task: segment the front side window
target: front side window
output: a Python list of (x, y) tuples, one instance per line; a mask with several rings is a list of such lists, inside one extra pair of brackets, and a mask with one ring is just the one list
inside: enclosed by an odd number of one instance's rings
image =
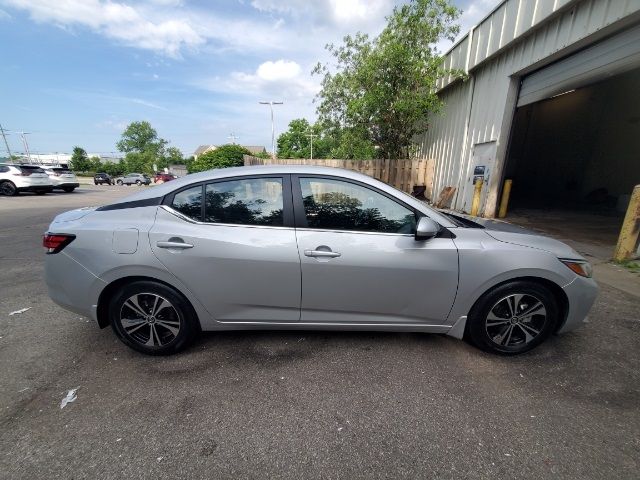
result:
[(171, 207), (184, 215), (197, 221), (201, 221), (202, 215), (202, 186), (200, 185), (176, 193), (172, 202)]
[(216, 182), (206, 186), (205, 195), (205, 222), (248, 225), (283, 226), (283, 212), (284, 208), (282, 178), (254, 178)]
[(338, 180), (323, 178), (300, 178), (300, 182), (307, 224), (309, 228), (337, 230), (364, 231), (386, 233), (395, 233), (410, 234), (415, 232), (416, 218), (414, 212), (389, 198), (370, 189), (353, 183)]

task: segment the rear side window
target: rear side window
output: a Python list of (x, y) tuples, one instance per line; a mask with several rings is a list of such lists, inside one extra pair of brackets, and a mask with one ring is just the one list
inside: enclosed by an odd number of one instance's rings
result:
[(33, 173), (45, 173), (45, 172), (42, 168), (38, 167), (30, 166), (19, 166), (18, 168), (20, 169), (22, 173), (32, 174)]
[(181, 191), (175, 194), (171, 207), (184, 215), (197, 221), (201, 221), (202, 215), (202, 186), (200, 185), (189, 189)]
[(5, 166), (0, 166), (0, 173), (5, 173), (9, 171), (9, 168)]
[(217, 182), (207, 185), (205, 193), (205, 222), (245, 225), (284, 226), (283, 213), (284, 207), (282, 178), (255, 178)]

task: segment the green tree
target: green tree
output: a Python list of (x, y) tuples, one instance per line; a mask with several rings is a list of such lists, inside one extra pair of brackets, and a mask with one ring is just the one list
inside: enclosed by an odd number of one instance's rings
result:
[(182, 152), (176, 147), (168, 147), (166, 150), (166, 155), (165, 157), (167, 164), (184, 164), (184, 158)]
[(198, 172), (213, 169), (240, 166), (244, 165), (243, 155), (252, 155), (249, 151), (240, 145), (228, 144), (219, 147), (212, 151), (200, 155), (193, 161), (189, 167), (189, 173)]
[(329, 131), (324, 131), (321, 125), (317, 123), (312, 125), (305, 119), (295, 119), (290, 122), (288, 130), (279, 136), (277, 142), (277, 153), (279, 158), (311, 158), (311, 139), (310, 135), (313, 134), (313, 158), (332, 158), (332, 149), (336, 145), (336, 140)]
[(153, 173), (155, 164), (158, 170), (167, 166), (166, 151), (167, 141), (159, 137), (156, 131), (148, 121), (136, 121), (129, 124), (123, 133), (121, 139), (116, 145), (118, 150), (125, 153), (124, 164), (127, 172)]
[(80, 172), (90, 171), (89, 159), (86, 151), (82, 148), (78, 146), (74, 146), (72, 156), (69, 163), (69, 167), (73, 170)]
[(412, 0), (408, 3), (395, 7), (382, 33), (373, 39), (362, 33), (345, 37), (342, 46), (328, 45), (327, 49), (335, 58), (335, 72), (327, 65), (318, 64), (312, 73), (323, 75), (321, 90), (318, 95), (319, 104), (317, 109), (320, 121), (336, 128), (346, 128), (353, 139), (357, 137), (360, 142), (368, 142), (378, 147), (377, 154), (383, 158), (400, 158), (408, 156), (412, 138), (428, 129), (428, 116), (442, 107), (436, 92), (436, 81), (443, 76), (463, 77), (462, 72), (444, 68), (443, 57), (438, 54), (435, 45), (442, 39), (454, 39), (460, 28), (454, 23), (461, 12), (446, 0)]
[(86, 171), (90, 171), (94, 172), (99, 171), (102, 167), (102, 162), (99, 156), (93, 156), (88, 159), (88, 170)]

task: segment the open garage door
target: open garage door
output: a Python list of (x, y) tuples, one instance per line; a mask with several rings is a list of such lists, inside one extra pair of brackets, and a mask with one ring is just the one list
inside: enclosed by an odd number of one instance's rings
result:
[(568, 239), (581, 238), (584, 242), (603, 247), (593, 255), (611, 258), (633, 187), (640, 182), (640, 64), (640, 26), (619, 34), (526, 77), (523, 81), (518, 104), (513, 121), (504, 177), (513, 181), (508, 217), (518, 223), (518, 216), (543, 229)]
[(580, 88), (635, 69), (640, 67), (640, 25), (594, 45), (555, 63), (524, 78), (522, 82), (517, 106), (520, 107), (537, 102), (574, 89)]

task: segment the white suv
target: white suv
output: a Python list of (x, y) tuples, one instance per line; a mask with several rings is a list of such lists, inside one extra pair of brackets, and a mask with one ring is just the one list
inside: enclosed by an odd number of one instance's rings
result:
[(4, 164), (0, 164), (0, 195), (12, 196), (24, 191), (35, 192), (38, 196), (52, 191), (53, 187), (49, 177), (41, 167), (28, 165)]
[(66, 168), (61, 167), (45, 166), (44, 171), (49, 177), (54, 189), (60, 189), (68, 193), (73, 192), (75, 188), (79, 187), (78, 179), (74, 173)]

